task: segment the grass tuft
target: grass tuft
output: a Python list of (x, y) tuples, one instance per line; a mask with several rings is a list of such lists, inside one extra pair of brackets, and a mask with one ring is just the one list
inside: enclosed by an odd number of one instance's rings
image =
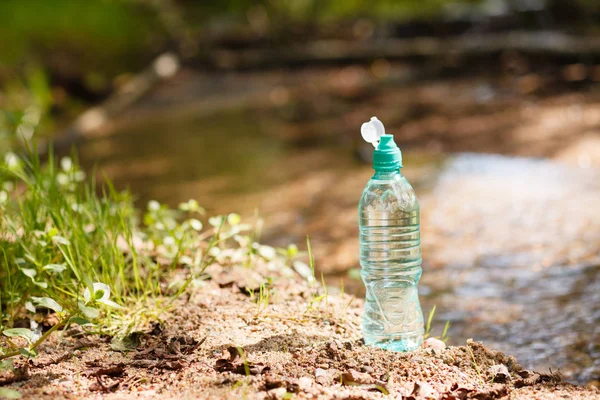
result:
[[(44, 166), (33, 148), (25, 156), (7, 152), (0, 164), (0, 333), (0, 361), (21, 354), (28, 358), (35, 357), (38, 346), (54, 331), (72, 324), (79, 324), (88, 332), (123, 336), (142, 329), (153, 321), (160, 320), (162, 313), (172, 307), (174, 299), (204, 279), (206, 268), (213, 263), (228, 265), (240, 259), (249, 267), (259, 258), (271, 257), (274, 250), (254, 242), (253, 226), (243, 223), (237, 213), (205, 219), (203, 210), (194, 199), (180, 205), (176, 210), (151, 200), (144, 213), (137, 212), (128, 191), (119, 192), (108, 179), (99, 187), (93, 179), (87, 179), (75, 156), (56, 161), (51, 154)], [(44, 315), (56, 313), (58, 322), (45, 333), (40, 328)], [(264, 287), (261, 296), (264, 307), (268, 303), (268, 290)], [(31, 326), (24, 329), (23, 322)]]

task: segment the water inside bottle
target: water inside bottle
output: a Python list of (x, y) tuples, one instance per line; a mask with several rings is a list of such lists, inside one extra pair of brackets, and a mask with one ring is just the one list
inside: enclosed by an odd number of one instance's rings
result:
[(421, 344), (423, 336), (423, 317), (418, 298), (417, 285), (421, 275), (421, 258), (419, 221), (420, 213), (419, 206), (412, 188), (406, 179), (398, 172), (377, 175), (370, 180), (363, 194), (359, 207), (359, 217), (361, 252), (361, 275), (366, 287), (366, 300), (363, 318), (363, 333), (366, 344), (396, 351), (411, 351)]

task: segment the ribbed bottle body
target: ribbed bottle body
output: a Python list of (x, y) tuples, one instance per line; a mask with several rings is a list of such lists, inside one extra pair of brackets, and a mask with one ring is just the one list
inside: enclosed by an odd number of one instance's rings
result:
[(367, 183), (359, 205), (360, 250), (361, 275), (366, 288), (366, 297), (362, 328), (365, 343), (395, 351), (410, 351), (420, 346), (423, 338), (423, 318), (418, 296), (417, 287), (421, 274), (420, 219), (420, 208), (413, 189), (405, 178), (398, 172), (391, 173), (378, 173)]

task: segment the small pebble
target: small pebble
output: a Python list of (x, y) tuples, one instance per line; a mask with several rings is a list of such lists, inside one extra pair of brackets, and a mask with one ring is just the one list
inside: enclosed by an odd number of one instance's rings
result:
[(362, 372), (372, 374), (370, 373), (374, 373), (374, 371), (373, 367), (366, 365), (368, 366), (363, 366), (361, 369)]
[(425, 348), (440, 349), (444, 349), (446, 348), (446, 344), (442, 341), (438, 339), (434, 338), (427, 338), (423, 343), (423, 347)]
[(488, 371), (493, 377), (493, 382), (502, 383), (506, 382), (506, 381), (511, 379), (511, 377), (507, 367), (505, 365), (501, 364), (497, 364), (490, 367), (489, 367)]
[(315, 373), (314, 372), (315, 377), (325, 376), (327, 375), (327, 371), (324, 369), (320, 368), (316, 368)]
[(323, 386), (328, 386), (326, 385), (330, 384), (330, 380), (325, 376), (319, 376), (321, 377), (317, 377), (315, 380), (317, 383)]
[(269, 398), (272, 398), (281, 399), (286, 395), (287, 391), (285, 387), (278, 387), (280, 388), (275, 388), (268, 391), (267, 393), (269, 394)]
[(298, 387), (304, 391), (308, 391), (311, 387), (313, 383), (313, 381), (311, 378), (307, 377), (302, 377), (298, 379)]
[(373, 378), (369, 374), (359, 372), (352, 369), (350, 369), (342, 374), (342, 380), (344, 385), (353, 384), (370, 384), (373, 382)]
[(412, 395), (419, 399), (427, 399), (440, 398), (439, 394), (429, 383), (425, 382), (415, 382), (415, 387), (414, 387)]

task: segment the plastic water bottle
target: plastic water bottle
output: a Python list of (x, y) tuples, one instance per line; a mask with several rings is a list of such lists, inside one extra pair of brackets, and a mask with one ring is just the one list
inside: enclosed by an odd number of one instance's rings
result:
[(395, 143), (392, 135), (386, 135), (382, 123), (375, 117), (363, 125), (361, 131), (364, 139), (376, 146), (373, 157), (373, 166), (375, 173), (365, 187), (359, 205), (360, 252), (361, 275), (366, 288), (366, 298), (362, 326), (364, 340), (366, 344), (394, 351), (410, 351), (419, 347), (423, 339), (424, 329), (422, 312), (419, 301), (417, 287), (422, 271), (421, 267), (420, 228), (420, 208), (413, 189), (405, 177), (401, 174), (402, 158), (400, 150)]

